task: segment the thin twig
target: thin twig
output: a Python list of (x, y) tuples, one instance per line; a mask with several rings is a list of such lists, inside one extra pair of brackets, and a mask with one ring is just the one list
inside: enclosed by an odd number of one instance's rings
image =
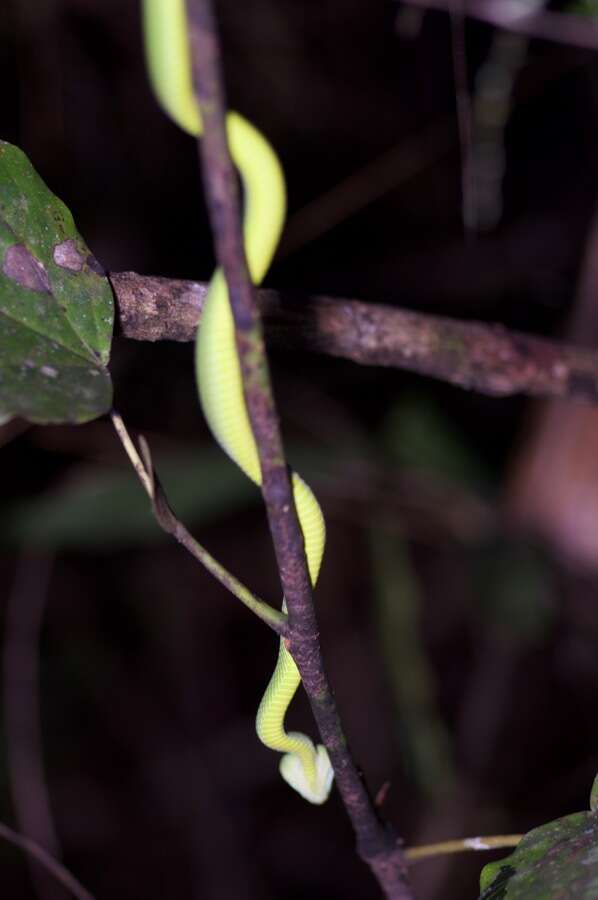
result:
[(530, 13), (520, 0), (402, 0), (407, 5), (422, 8), (443, 11), (459, 11), (468, 16), (509, 31), (555, 42), (587, 49), (598, 49), (598, 26), (587, 16), (549, 11)]
[(484, 851), (517, 846), (523, 838), (523, 834), (502, 835), (475, 837), (452, 840), (421, 846), (406, 848), (405, 855), (410, 864), (431, 857), (468, 851)]
[(455, 130), (453, 116), (443, 116), (415, 134), (404, 137), (392, 147), (309, 202), (293, 214), (286, 225), (280, 246), (277, 252), (277, 260), (283, 259), (320, 237), (358, 213), (369, 205), (441, 161), (451, 150), (455, 142)]
[(0, 823), (0, 837), (22, 850), (34, 859), (51, 874), (60, 883), (65, 887), (79, 900), (94, 900), (93, 896), (65, 867), (38, 844), (34, 841), (18, 833), (3, 823)]
[[(487, 395), (504, 397), (520, 394), (542, 397), (561, 397), (598, 404), (598, 351), (508, 330), (501, 325), (459, 320), (354, 300), (316, 296), (299, 297), (267, 290), (257, 291), (258, 306), (265, 318), (266, 336), (279, 346), (341, 357), (364, 365), (398, 368), (434, 378)], [(110, 274), (119, 309), (122, 333), (133, 340), (194, 340), (208, 285), (202, 283), (142, 276), (130, 272)]]
[[(507, 165), (505, 141), (507, 125), (513, 109), (516, 83), (528, 55), (529, 38), (524, 35), (499, 30), (494, 33), (488, 54), (476, 73), (474, 92), (473, 117), (473, 132), (471, 162), (471, 176), (475, 188), (474, 201), (471, 211), (475, 226), (478, 231), (489, 231), (499, 223), (503, 212), (503, 186)], [(547, 0), (525, 0), (529, 9), (538, 9)]]
[(475, 205), (474, 187), (471, 169), (472, 139), (472, 107), (469, 87), (465, 25), (465, 17), (463, 12), (464, 0), (460, 0), (461, 6), (450, 12), (452, 58), (460, 149), (462, 209), (463, 225), (466, 237), (471, 238), (475, 227), (473, 212)]
[[(456, 136), (453, 115), (443, 115), (415, 133), (405, 135), (388, 150), (377, 156), (293, 213), (286, 224), (277, 255), (279, 261), (330, 231), (390, 192), (394, 191), (444, 158), (453, 148)], [(473, 120), (475, 116), (469, 96), (468, 85), (464, 14), (462, 5), (453, 20), (453, 67), (455, 75), (458, 126), (462, 167), (469, 170), (462, 174), (465, 198), (473, 209), (475, 182), (472, 157), (475, 140), (467, 135), (473, 131)], [(414, 40), (418, 35), (425, 8), (402, 6), (398, 12), (397, 31), (407, 39)], [(547, 80), (546, 73), (543, 78), (524, 85), (518, 94), (518, 102), (524, 106), (546, 87)], [(560, 66), (548, 73), (548, 80), (559, 76), (572, 65), (563, 56)], [(547, 0), (531, 0), (544, 6)], [(466, 155), (470, 155), (466, 167), (462, 165)], [(574, 65), (578, 66), (583, 62), (577, 56)], [(463, 148), (469, 151), (464, 155)]]
[(119, 413), (113, 410), (110, 415), (115, 430), (151, 502), (154, 515), (161, 528), (170, 534), (222, 584), (232, 594), (279, 635), (287, 634), (287, 616), (257, 597), (253, 593), (225, 568), (200, 544), (192, 536), (171, 510), (165, 493), (156, 475), (147, 444), (143, 438), (140, 439), (144, 460), (139, 454)]
[(144, 464), (127, 429), (121, 416), (116, 410), (111, 410), (110, 417), (114, 428), (144, 489), (153, 504), (154, 496), (154, 483), (151, 475), (147, 472)]
[(406, 865), (397, 836), (381, 823), (347, 747), (338, 712), (324, 668), (301, 530), (297, 518), (288, 470), (286, 466), (270, 382), (259, 313), (248, 275), (244, 251), (236, 177), (227, 147), (225, 121), (225, 103), (220, 66), (220, 49), (210, 0), (194, 0), (189, 4), (191, 45), (195, 80), (205, 132), (200, 144), (207, 200), (218, 259), (226, 277), (236, 330), (237, 343), (247, 406), (260, 460), (263, 492), (283, 590), (289, 613), (288, 646), (297, 664), (323, 740), (333, 764), (338, 788), (356, 833), (358, 852), (371, 868), (386, 896), (395, 900), (406, 900), (412, 896), (406, 880)]
[[(12, 588), (7, 597), (3, 661), (3, 680), (4, 720), (10, 787), (18, 826), (21, 832), (29, 835), (55, 858), (60, 857), (60, 848), (49, 799), (44, 770), (40, 715), (39, 680), (39, 651), (40, 635), (53, 560), (51, 556), (35, 558), (23, 553), (18, 559)], [(36, 893), (42, 898), (56, 897), (55, 885), (48, 886), (47, 879), (33, 863), (30, 867)]]

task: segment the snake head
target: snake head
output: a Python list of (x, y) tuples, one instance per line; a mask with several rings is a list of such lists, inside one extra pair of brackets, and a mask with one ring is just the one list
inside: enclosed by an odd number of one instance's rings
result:
[(319, 744), (314, 751), (314, 761), (312, 777), (308, 779), (301, 758), (295, 753), (286, 753), (280, 761), (279, 770), (284, 780), (309, 802), (316, 804), (323, 804), (328, 798), (332, 785), (334, 773), (325, 747)]

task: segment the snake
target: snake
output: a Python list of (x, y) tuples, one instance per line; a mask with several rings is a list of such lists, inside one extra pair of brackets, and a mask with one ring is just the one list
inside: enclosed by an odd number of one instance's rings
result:
[[(211, 432), (224, 451), (256, 485), (261, 486), (262, 478), (258, 452), (245, 402), (240, 364), (236, 347), (234, 321), (223, 271), (217, 267), (209, 283), (195, 345), (195, 368), (200, 404)], [(231, 157), (240, 175), (243, 192), (243, 239), (249, 274), (254, 285), (260, 284), (269, 268), (283, 229), (286, 210), (286, 190), (282, 167), (274, 150), (259, 130), (237, 112), (229, 111), (226, 116), (226, 132)], [(203, 125), (194, 87), (185, 0), (141, 0), (146, 64), (152, 89), (160, 107), (182, 130), (197, 138), (202, 135)], [(269, 748), (283, 754), (278, 768), (283, 779), (310, 803), (322, 804), (329, 795), (333, 781), (333, 771), (326, 748), (303, 733), (285, 730), (285, 719), (288, 708), (301, 682), (301, 675), (282, 637), (276, 665), (260, 704), (256, 718), (257, 737)], [(309, 575), (313, 587), (317, 580), (325, 546), (325, 524), (321, 509), (311, 489), (296, 472), (291, 471), (291, 482), (298, 520), (302, 531)]]

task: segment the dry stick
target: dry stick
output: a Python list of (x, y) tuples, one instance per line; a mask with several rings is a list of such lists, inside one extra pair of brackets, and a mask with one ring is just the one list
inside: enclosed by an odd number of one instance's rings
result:
[(484, 851), (517, 846), (523, 838), (522, 833), (512, 835), (503, 835), (485, 836), (451, 840), (432, 844), (408, 848), (405, 851), (405, 855), (410, 864), (431, 857), (468, 851)]
[(598, 27), (588, 15), (577, 15), (572, 13), (544, 12), (529, 13), (520, 0), (446, 0), (404, 0), (405, 4), (420, 8), (463, 13), (468, 16), (506, 30), (537, 38), (587, 49), (598, 49)]
[(219, 44), (210, 0), (194, 0), (189, 4), (191, 45), (195, 83), (205, 130), (200, 146), (205, 189), (218, 259), (226, 277), (235, 324), (237, 345), (243, 379), (245, 398), (260, 460), (263, 493), (289, 618), (288, 647), (299, 668), (323, 741), (327, 748), (335, 771), (337, 785), (356, 834), (358, 852), (372, 870), (385, 896), (394, 900), (408, 900), (412, 895), (406, 880), (406, 865), (398, 837), (381, 823), (347, 746), (338, 712), (324, 668), (302, 535), (297, 517), (273, 399), (258, 308), (254, 300), (244, 251), (236, 176), (228, 150), (225, 125), (225, 103), (220, 66)]
[(0, 823), (0, 838), (5, 840), (22, 850), (34, 859), (53, 876), (59, 882), (70, 891), (72, 895), (80, 900), (94, 900), (93, 895), (83, 887), (80, 883), (65, 867), (34, 841), (16, 832), (4, 823)]
[[(523, 394), (541, 397), (562, 397), (598, 404), (598, 351), (508, 330), (500, 325), (458, 320), (353, 300), (311, 296), (298, 297), (269, 290), (257, 291), (258, 305), (263, 316), (267, 337), (287, 348), (323, 353), (351, 360), (364, 365), (400, 368), (492, 396)], [(189, 341), (194, 339), (207, 287), (202, 283), (143, 276), (128, 272), (110, 274), (119, 309), (121, 330), (126, 337), (146, 341), (166, 340)]]

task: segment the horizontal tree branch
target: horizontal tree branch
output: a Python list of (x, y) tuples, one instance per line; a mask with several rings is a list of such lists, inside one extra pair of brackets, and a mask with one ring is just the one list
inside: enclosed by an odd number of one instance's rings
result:
[[(577, 399), (598, 404), (598, 352), (561, 342), (510, 331), (502, 326), (411, 312), (388, 306), (322, 296), (298, 296), (267, 290), (256, 292), (268, 339), (276, 345), (289, 349), (322, 353), (351, 360), (364, 365), (400, 368), (492, 396), (526, 395)], [(189, 341), (194, 339), (207, 288), (205, 283), (165, 279), (125, 272), (110, 274), (119, 310), (121, 334), (129, 338), (148, 341), (166, 340)]]
[(432, 10), (454, 12), (491, 24), (504, 30), (554, 42), (587, 49), (598, 49), (598, 26), (591, 16), (582, 14), (554, 12), (541, 9), (530, 12), (530, 7), (522, 0), (404, 0), (405, 5)]

